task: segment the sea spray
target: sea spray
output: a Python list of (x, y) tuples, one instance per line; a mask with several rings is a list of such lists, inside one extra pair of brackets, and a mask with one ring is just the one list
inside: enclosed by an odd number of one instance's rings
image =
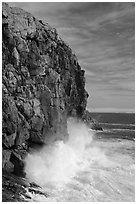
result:
[(92, 135), (90, 134), (86, 125), (76, 119), (72, 118), (68, 118), (68, 128), (69, 138), (67, 142), (65, 143), (62, 141), (58, 141), (53, 144), (43, 147), (42, 149), (28, 154), (25, 160), (25, 170), (27, 178), (31, 181), (35, 182), (40, 185), (43, 186), (47, 184), (48, 183), (55, 184), (63, 184), (69, 182), (69, 181), (76, 173), (79, 167), (79, 165), (82, 160), (85, 150), (92, 140)]
[(28, 192), (28, 196), (31, 197), (31, 201), (62, 202), (96, 202), (133, 201), (135, 193), (134, 191), (135, 181), (134, 174), (134, 160), (129, 151), (134, 152), (134, 145), (133, 141), (113, 139), (105, 140), (107, 139), (98, 139), (96, 134), (91, 131), (82, 123), (74, 119), (68, 119), (68, 125), (69, 139), (66, 144), (62, 141), (56, 142), (53, 144), (31, 153), (26, 158), (26, 172), (28, 180), (35, 182), (43, 187), (40, 189), (49, 196), (44, 198), (42, 195)]
[(56, 186), (68, 183), (72, 177), (74, 177), (80, 169), (88, 166), (89, 162), (96, 160), (103, 160), (105, 157), (103, 153), (96, 147), (92, 147), (93, 133), (89, 132), (88, 128), (85, 124), (78, 120), (73, 118), (69, 118), (67, 124), (69, 136), (69, 140), (65, 143), (62, 141), (58, 141), (53, 144), (43, 147), (42, 149), (28, 154), (25, 160), (25, 170), (27, 178), (31, 181), (35, 182), (41, 186), (47, 186), (47, 184)]

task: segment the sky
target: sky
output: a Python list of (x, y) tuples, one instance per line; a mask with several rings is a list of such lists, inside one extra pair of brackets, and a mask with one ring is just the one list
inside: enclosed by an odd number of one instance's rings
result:
[(135, 7), (133, 2), (14, 2), (10, 3), (8, 2), (9, 5), (19, 7), (31, 13), (37, 18), (49, 23), (51, 27), (56, 28), (58, 33), (63, 40), (70, 46), (77, 57), (80, 65), (85, 71), (86, 85), (86, 90), (88, 91), (89, 95), (87, 106), (87, 110), (94, 112), (134, 112), (135, 106)]

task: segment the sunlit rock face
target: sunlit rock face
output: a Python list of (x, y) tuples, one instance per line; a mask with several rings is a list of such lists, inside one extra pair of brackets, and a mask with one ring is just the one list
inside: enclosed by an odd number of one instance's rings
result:
[(85, 83), (84, 72), (81, 68), (75, 56), (69, 46), (65, 44), (63, 40), (58, 35), (55, 29), (52, 28), (48, 25), (38, 20), (30, 14), (19, 8), (11, 8), (5, 3), (3, 3), (2, 20), (2, 31), (3, 65), (2, 69), (3, 85), (3, 162), (3, 168), (14, 172), (19, 175), (23, 174), (23, 161), (29, 149), (36, 146), (41, 145), (45, 143), (48, 144), (56, 140), (66, 140), (68, 135), (67, 130), (67, 116), (74, 116), (81, 117), (85, 110), (88, 95), (85, 89)]

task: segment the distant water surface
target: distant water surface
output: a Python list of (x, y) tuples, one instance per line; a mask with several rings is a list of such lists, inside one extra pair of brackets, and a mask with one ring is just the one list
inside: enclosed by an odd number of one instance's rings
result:
[(106, 139), (115, 138), (123, 139), (134, 140), (135, 138), (135, 114), (133, 113), (92, 113), (92, 117), (97, 120), (100, 124), (104, 131), (102, 132), (97, 132), (96, 135), (97, 137), (102, 138), (108, 138)]
[(102, 113), (96, 112), (98, 113), (91, 113), (92, 117), (96, 119), (99, 123), (104, 123), (119, 124), (133, 124), (134, 126), (135, 122), (135, 113)]

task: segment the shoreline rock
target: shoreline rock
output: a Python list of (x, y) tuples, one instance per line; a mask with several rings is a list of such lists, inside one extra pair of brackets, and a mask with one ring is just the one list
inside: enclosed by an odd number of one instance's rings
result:
[(93, 130), (99, 131), (103, 131), (103, 129), (97, 120), (96, 120), (92, 117), (92, 113), (90, 113), (90, 112), (86, 110), (83, 115), (82, 118), (82, 119), (84, 122), (85, 123), (86, 123), (89, 128)]

